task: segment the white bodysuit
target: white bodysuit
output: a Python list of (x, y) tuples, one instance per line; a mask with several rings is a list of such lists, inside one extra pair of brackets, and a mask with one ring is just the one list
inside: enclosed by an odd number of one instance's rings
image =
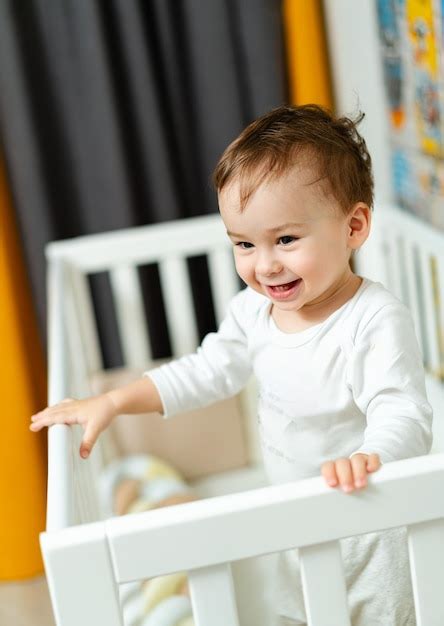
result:
[[(178, 412), (204, 406), (237, 393), (246, 383), (252, 373), (256, 376), (259, 390), (258, 419), (264, 462), (270, 482), (274, 484), (320, 475), (322, 462), (358, 453), (378, 453), (383, 463), (428, 453), (431, 446), (432, 411), (426, 397), (423, 364), (410, 313), (406, 307), (380, 284), (365, 278), (355, 295), (321, 323), (296, 333), (285, 333), (276, 326), (270, 314), (270, 300), (247, 287), (234, 297), (218, 332), (207, 335), (196, 352), (147, 373), (158, 388), (166, 418)], [(404, 529), (341, 540), (353, 626), (410, 626), (414, 624)], [(284, 553), (279, 566), (281, 570), (278, 611), (289, 619), (288, 623), (305, 623), (296, 552)]]

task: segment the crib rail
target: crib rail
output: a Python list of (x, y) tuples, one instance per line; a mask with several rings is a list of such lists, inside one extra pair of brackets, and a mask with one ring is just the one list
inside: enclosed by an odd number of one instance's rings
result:
[(229, 563), (237, 560), (299, 547), (306, 607), (310, 626), (350, 625), (338, 539), (346, 537), (407, 525), (414, 594), (418, 626), (437, 626), (444, 623), (444, 603), (441, 586), (444, 575), (444, 499), (439, 497), (444, 483), (444, 455), (432, 455), (387, 464), (371, 477), (367, 489), (350, 495), (326, 487), (322, 477), (180, 505), (41, 535), (41, 544), (58, 626), (121, 624), (117, 584), (178, 571), (188, 571), (195, 626), (237, 626), (238, 619)]
[(48, 244), (47, 249), (48, 255), (52, 258), (59, 256), (72, 261), (78, 267), (87, 273), (104, 271), (127, 264), (134, 265), (153, 263), (163, 258), (169, 258), (178, 254), (184, 257), (205, 254), (209, 251), (220, 248), (222, 241), (226, 248), (229, 244), (221, 218), (217, 214), (207, 216), (197, 217), (156, 224), (85, 236)]

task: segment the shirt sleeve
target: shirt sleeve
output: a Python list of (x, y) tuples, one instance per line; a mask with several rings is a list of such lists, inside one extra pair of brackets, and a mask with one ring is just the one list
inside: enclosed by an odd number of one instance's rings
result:
[(430, 451), (432, 440), (432, 409), (426, 397), (424, 367), (411, 316), (407, 308), (400, 303), (390, 303), (382, 307), (370, 320), (362, 331), (358, 333), (347, 370), (347, 382), (353, 393), (354, 400), (359, 408), (366, 416), (367, 423), (362, 444), (353, 454), (362, 453), (366, 454), (377, 453), (383, 463), (426, 454)]
[(207, 335), (196, 352), (180, 358), (160, 367), (144, 373), (144, 376), (149, 376), (155, 384), (161, 398), (165, 417), (170, 417), (177, 413), (203, 407), (234, 395), (245, 386), (252, 371), (248, 350), (246, 331), (248, 321), (247, 308), (248, 292), (244, 290), (235, 296), (231, 302), (226, 316), (218, 331)]

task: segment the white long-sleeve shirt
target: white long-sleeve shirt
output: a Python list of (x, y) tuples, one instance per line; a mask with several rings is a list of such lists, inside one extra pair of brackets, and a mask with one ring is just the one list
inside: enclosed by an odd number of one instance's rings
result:
[(270, 314), (270, 300), (248, 288), (236, 295), (218, 332), (207, 335), (197, 352), (146, 373), (154, 382), (161, 397), (166, 418), (178, 412), (204, 406), (237, 393), (246, 383), (252, 372), (257, 377), (259, 391), (258, 418), (264, 461), (271, 483), (278, 483), (318, 475), (323, 461), (349, 456), (356, 452), (377, 453), (384, 462), (425, 454), (430, 450), (432, 411), (426, 397), (423, 364), (410, 313), (406, 307), (380, 284), (365, 278), (353, 297), (321, 323), (296, 333), (285, 333), (277, 327)]
[[(411, 317), (407, 308), (380, 284), (365, 279), (353, 297), (321, 323), (297, 333), (285, 333), (278, 329), (270, 314), (270, 300), (250, 289), (245, 289), (232, 300), (227, 315), (218, 332), (207, 335), (197, 352), (147, 373), (153, 380), (161, 396), (166, 418), (179, 411), (200, 407), (235, 394), (243, 387), (253, 371), (257, 379), (259, 390), (258, 419), (264, 460), (270, 482), (279, 483), (319, 475), (323, 461), (349, 456), (357, 452), (378, 453), (384, 462), (425, 454), (430, 450), (432, 411), (426, 397), (423, 364)], [(340, 540), (353, 626), (385, 626), (397, 624), (415, 625), (405, 530), (401, 528)], [(276, 612), (292, 620), (284, 623), (306, 624), (298, 560), (295, 550), (279, 554)]]

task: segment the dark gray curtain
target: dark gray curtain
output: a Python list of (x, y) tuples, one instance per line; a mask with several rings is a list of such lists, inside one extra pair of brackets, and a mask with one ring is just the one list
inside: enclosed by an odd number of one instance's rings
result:
[[(45, 280), (44, 245), (52, 240), (217, 211), (216, 198), (210, 184), (210, 175), (223, 149), (250, 120), (286, 100), (280, 0), (23, 0), (0, 0), (0, 136), (42, 332), (45, 325)], [(101, 319), (102, 342), (107, 365), (118, 365), (121, 361), (106, 276), (94, 277), (95, 304)], [(202, 336), (215, 324), (210, 307), (202, 304), (198, 289), (205, 289), (206, 269), (202, 258), (190, 262)], [(158, 292), (156, 268), (142, 268), (147, 314), (159, 326), (163, 317)], [(168, 354), (168, 345), (155, 340), (163, 334), (156, 332), (152, 335), (156, 355)]]

